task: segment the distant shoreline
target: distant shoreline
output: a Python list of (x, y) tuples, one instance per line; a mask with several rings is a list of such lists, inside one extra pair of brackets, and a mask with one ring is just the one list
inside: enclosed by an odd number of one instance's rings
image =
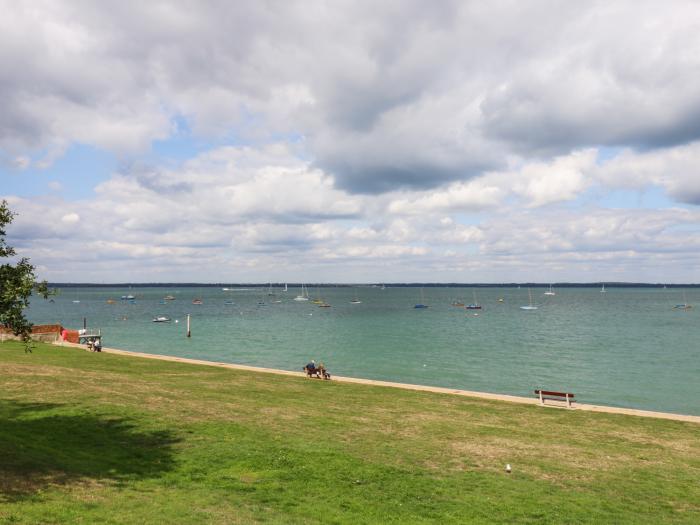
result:
[[(398, 388), (406, 390), (430, 392), (490, 400), (510, 402), (531, 405), (539, 405), (539, 401), (535, 396), (531, 398), (504, 394), (498, 394), (424, 385), (420, 385), (387, 381), (338, 376), (333, 375), (332, 380), (339, 382)], [(172, 356), (129, 351), (111, 348), (103, 348), (102, 352), (118, 355), (136, 357), (197, 365), (210, 366), (229, 369), (298, 377), (305, 377), (305, 373), (285, 370), (268, 368)], [(583, 404), (575, 402), (573, 410), (628, 415), (695, 423), (700, 424), (700, 416), (688, 415), (600, 405)], [(62, 346), (85, 349), (85, 345), (71, 343), (59, 342), (55, 346)], [(562, 406), (553, 404), (550, 408), (558, 408), (568, 410)]]
[[(700, 283), (641, 283), (601, 281), (599, 282), (575, 283), (569, 282), (551, 283), (519, 282), (497, 283), (312, 283), (303, 283), (307, 286), (317, 288), (367, 287), (408, 288), (422, 287), (433, 288), (506, 288), (525, 287), (540, 288), (552, 286), (556, 288), (599, 288), (603, 285), (609, 288), (700, 288)], [(300, 288), (302, 283), (291, 282), (267, 283), (146, 283), (73, 283), (49, 282), (49, 288), (71, 288), (80, 287), (103, 288), (172, 288), (177, 287), (182, 288), (193, 287), (204, 288), (208, 287), (215, 288), (219, 287), (238, 288), (280, 288), (286, 286), (293, 288)]]

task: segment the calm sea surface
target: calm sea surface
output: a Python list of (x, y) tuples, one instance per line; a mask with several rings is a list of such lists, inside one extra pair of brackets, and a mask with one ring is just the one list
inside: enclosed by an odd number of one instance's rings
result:
[[(522, 311), (519, 306), (529, 304), (527, 288), (425, 288), (422, 294), (419, 288), (337, 287), (310, 290), (312, 298), (318, 294), (333, 307), (321, 308), (311, 302), (294, 302), (299, 288), (273, 289), (275, 296), (268, 296), (268, 288), (226, 291), (218, 287), (186, 288), (64, 288), (53, 303), (35, 298), (27, 314), (34, 323), (59, 323), (71, 328), (81, 328), (85, 316), (89, 327), (102, 328), (105, 347), (299, 371), (309, 359), (322, 360), (333, 374), (480, 391), (529, 396), (535, 387), (574, 392), (580, 402), (700, 415), (700, 307), (687, 311), (673, 310), (673, 304), (685, 302), (680, 289), (610, 288), (606, 294), (591, 288), (558, 288), (555, 296), (543, 296), (544, 288), (532, 288), (533, 303), (540, 305), (536, 311)], [(452, 301), (474, 302), (474, 293), (484, 309), (478, 314), (451, 305)], [(687, 290), (688, 303), (699, 305), (700, 290)], [(192, 339), (186, 338), (185, 317), (189, 312), (192, 320)], [(170, 316), (173, 323), (152, 323), (156, 315)], [(130, 293), (137, 297), (133, 304), (119, 298)], [(413, 309), (418, 301), (430, 305), (429, 309)], [(168, 293), (177, 299), (161, 304)], [(202, 298), (203, 305), (192, 305), (193, 298)], [(355, 297), (363, 303), (350, 304)]]

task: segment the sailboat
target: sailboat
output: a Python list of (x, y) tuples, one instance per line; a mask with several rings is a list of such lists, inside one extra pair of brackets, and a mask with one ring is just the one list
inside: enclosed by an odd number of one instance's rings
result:
[(554, 296), (557, 294), (553, 291), (552, 287), (551, 283), (548, 290), (544, 292), (544, 295), (549, 296)]
[(324, 300), (323, 299), (320, 293), (320, 288), (317, 287), (317, 297), (311, 302), (321, 308), (328, 308), (332, 306)]
[(529, 305), (525, 306), (520, 306), (520, 309), (525, 310), (537, 310), (538, 306), (532, 304), (532, 297), (531, 290), (532, 289), (528, 288), (529, 301)]
[(308, 301), (309, 299), (308, 294), (308, 290), (305, 289), (305, 286), (302, 282), (301, 289), (301, 294), (295, 297), (294, 300), (297, 301)]
[(288, 292), (288, 286), (286, 282), (283, 290), (283, 292)]
[(272, 285), (270, 281), (267, 295), (269, 296), (273, 296), (275, 295), (272, 289)]
[(315, 304), (320, 305), (324, 303), (324, 301), (322, 300), (319, 287), (317, 287), (317, 289), (316, 298), (312, 300), (312, 303)]
[(478, 302), (476, 296), (476, 292), (477, 291), (473, 290), (473, 303), (469, 304), (470, 305), (465, 306), (465, 309), (470, 310), (478, 310), (482, 309), (482, 307)]
[(362, 301), (360, 301), (357, 293), (355, 293), (354, 298), (349, 302), (352, 304), (361, 304)]
[(421, 309), (430, 308), (428, 307), (430, 306), (425, 304), (424, 294), (424, 290), (422, 287), (420, 291), (421, 298), (421, 302), (414, 305), (414, 309)]
[(683, 303), (678, 304), (674, 305), (673, 309), (678, 310), (689, 310), (693, 308), (693, 306), (687, 303), (686, 294), (685, 289), (683, 292)]
[(606, 293), (605, 287), (604, 283), (601, 288), (600, 293)]

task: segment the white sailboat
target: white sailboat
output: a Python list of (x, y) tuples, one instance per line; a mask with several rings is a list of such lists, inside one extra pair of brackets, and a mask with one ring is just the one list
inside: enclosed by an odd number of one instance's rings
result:
[(601, 288), (600, 293), (606, 293), (605, 287), (604, 283)]
[(308, 301), (309, 299), (308, 294), (308, 290), (305, 289), (305, 284), (304, 286), (303, 282), (301, 286), (302, 288), (300, 295), (297, 296), (293, 299), (296, 301)]
[(520, 306), (520, 309), (525, 310), (537, 310), (538, 306), (532, 304), (532, 296), (530, 288), (528, 288), (529, 301), (529, 305), (525, 306)]
[(552, 287), (551, 283), (548, 290), (544, 292), (544, 295), (549, 296), (554, 296), (557, 294), (553, 291)]
[(356, 294), (355, 292), (354, 297), (350, 302), (352, 304), (361, 304), (362, 302), (359, 298), (357, 292)]

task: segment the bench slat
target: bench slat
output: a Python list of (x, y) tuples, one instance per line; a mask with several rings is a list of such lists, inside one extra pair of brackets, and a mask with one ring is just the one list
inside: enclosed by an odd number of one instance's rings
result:
[(562, 397), (566, 398), (567, 396), (570, 398), (574, 398), (574, 394), (572, 393), (558, 392), (554, 391), (550, 391), (540, 390), (538, 389), (533, 392), (538, 395), (551, 396), (555, 396)]

